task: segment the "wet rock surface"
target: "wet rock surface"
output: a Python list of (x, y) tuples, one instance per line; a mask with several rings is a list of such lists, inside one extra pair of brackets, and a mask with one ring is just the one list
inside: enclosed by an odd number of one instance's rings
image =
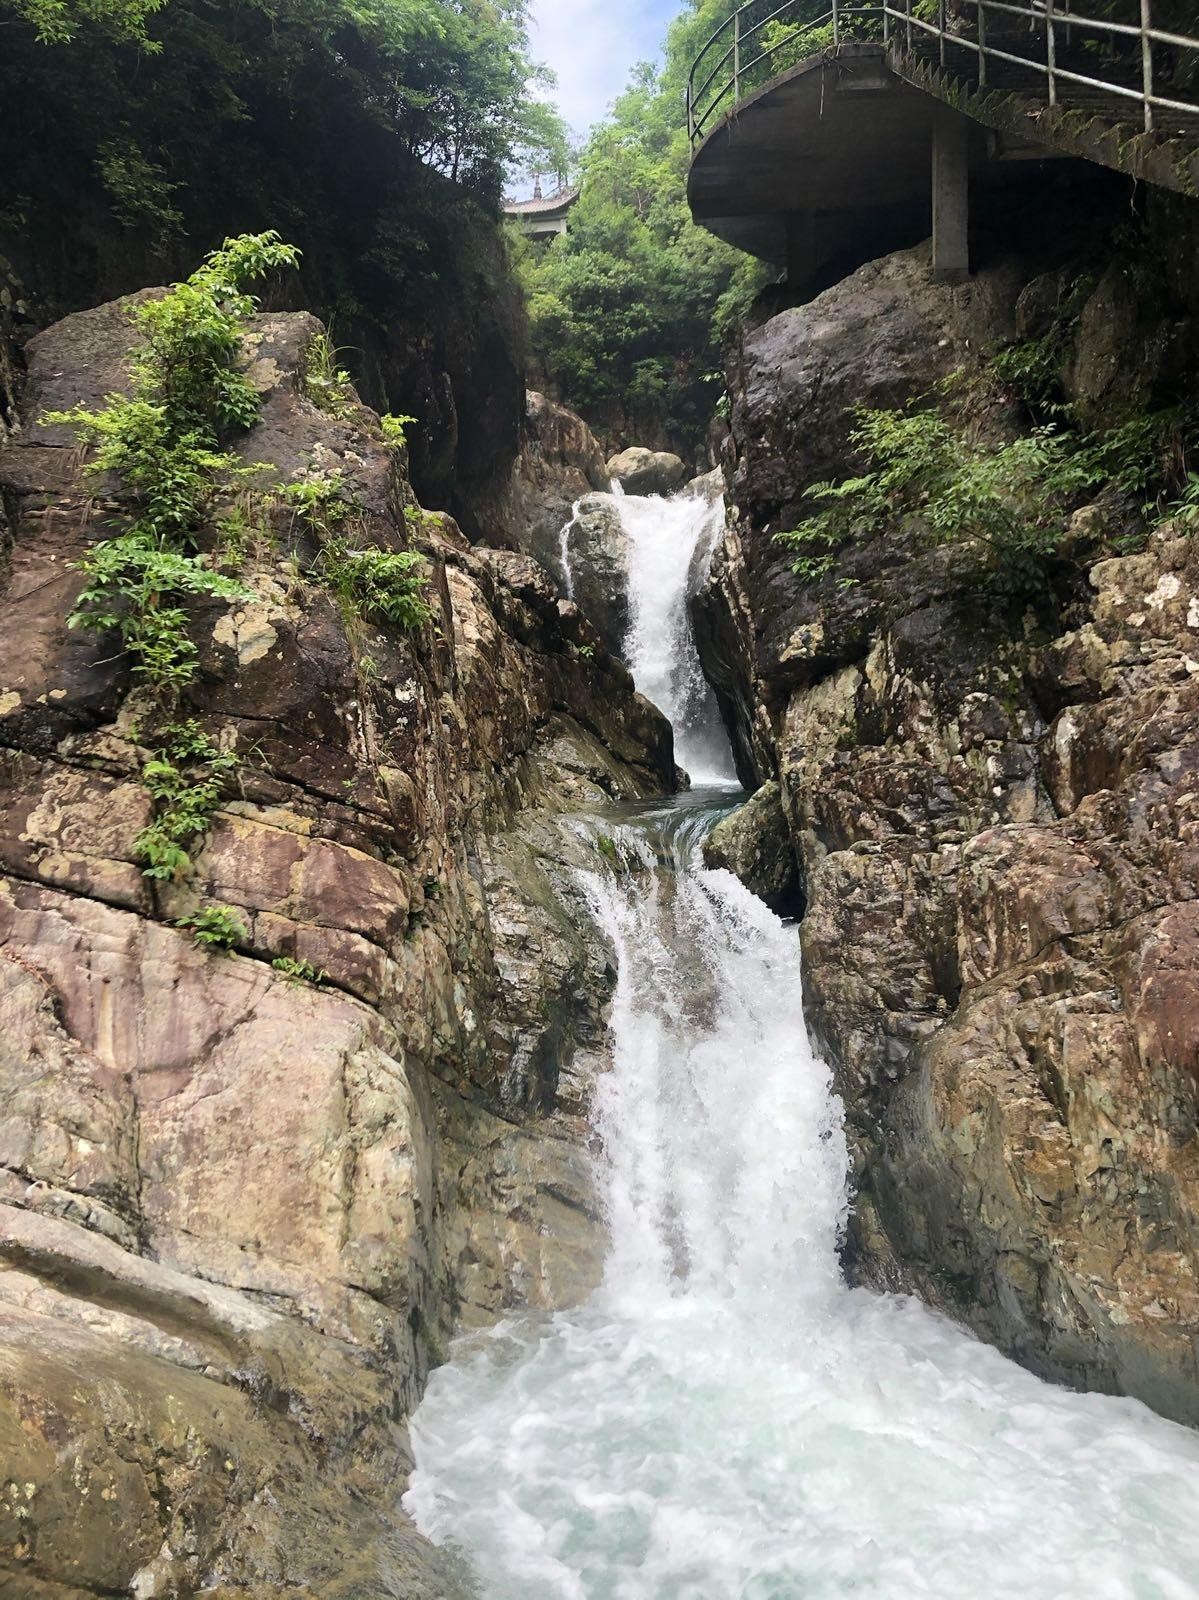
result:
[(704, 844), (703, 855), (707, 867), (732, 871), (749, 889), (782, 916), (798, 916), (802, 911), (798, 866), (782, 802), (781, 786), (773, 779), (759, 789), (747, 803), (717, 825)]
[(590, 495), (579, 501), (564, 537), (564, 555), (569, 568), (570, 592), (586, 616), (593, 622), (608, 649), (616, 655), (624, 654), (630, 622), (630, 543), (616, 501), (609, 495)]
[(561, 532), (571, 518), (575, 504), (585, 496), (610, 489), (610, 480), (600, 446), (582, 417), (540, 394), (532, 391), (526, 395), (526, 414), (520, 454), (514, 466), (511, 490), (502, 517), (510, 542), (532, 556), (553, 575), (565, 593), (566, 584), (561, 555)]
[[(739, 766), (749, 784), (775, 783), (798, 861), (807, 914), (801, 928), (810, 1026), (832, 1063), (844, 1098), (854, 1162), (855, 1210), (846, 1260), (860, 1281), (913, 1289), (1048, 1377), (1138, 1396), (1169, 1415), (1199, 1423), (1199, 840), (1192, 823), (1199, 749), (1199, 559), (1192, 535), (1167, 522), (1138, 554), (1089, 558), (1079, 549), (1085, 582), (1053, 625), (964, 601), (951, 550), (932, 550), (893, 527), (878, 537), (849, 543), (827, 579), (804, 583), (770, 534), (795, 525), (807, 484), (859, 468), (846, 442), (855, 407), (902, 405), (998, 337), (1035, 332), (1037, 295), (1060, 292), (1024, 262), (998, 266), (962, 289), (930, 283), (923, 252), (908, 252), (864, 268), (808, 305), (782, 313), (748, 336), (734, 376), (730, 495), (736, 509), (697, 612), (706, 667), (736, 739)], [(1126, 322), (1159, 356), (1126, 350), (1118, 375), (1105, 356), (1113, 331), (1089, 300), (1064, 358), (1098, 416), (1105, 382), (1114, 394), (1161, 355), (1160, 321), (1144, 312)], [(769, 825), (752, 829), (734, 818), (712, 849), (758, 887)], [(1086, 513), (1101, 534), (1106, 504)], [(1115, 291), (1101, 272), (1090, 294)]]
[(650, 450), (642, 446), (632, 446), (611, 458), (607, 464), (608, 475), (627, 493), (640, 496), (667, 495), (682, 486), (688, 475), (687, 466), (681, 458), (669, 452)]
[[(80, 581), (74, 563), (122, 509), (87, 479), (71, 434), (36, 424), (43, 409), (96, 400), (121, 385), (130, 334), (124, 305), (73, 316), (31, 342), (23, 427), (0, 456), (13, 547), (0, 577), (0, 1589), (40, 1600), (113, 1593), (452, 1599), (469, 1591), (451, 1562), (419, 1540), (396, 1507), (408, 1464), (402, 1423), (455, 1328), (482, 1325), (508, 1307), (573, 1304), (594, 1284), (604, 1244), (582, 1142), (593, 1075), (604, 1063), (609, 953), (585, 931), (571, 869), (591, 856), (558, 815), (669, 789), (675, 782), (671, 733), (581, 613), (528, 555), (468, 545), (448, 518), (419, 514), (367, 411), (335, 422), (302, 398), (296, 376), (317, 324), (299, 313), (256, 318), (246, 344), (264, 415), (242, 450), (284, 479), (315, 465), (353, 485), (360, 544), (423, 550), (435, 620), (415, 635), (347, 615), (269, 539), (246, 562), (247, 599), (196, 613), (201, 669), (177, 710), (242, 757), (186, 883), (152, 885), (134, 862), (134, 839), (151, 812), (140, 774), (155, 713), (110, 640), (65, 627)], [(230, 905), (246, 928), (234, 954), (205, 953), (174, 923), (198, 905)], [(321, 976), (307, 983), (272, 965), (280, 957)]]

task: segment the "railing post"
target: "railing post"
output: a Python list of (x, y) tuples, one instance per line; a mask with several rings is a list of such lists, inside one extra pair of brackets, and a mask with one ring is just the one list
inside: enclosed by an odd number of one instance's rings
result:
[(1154, 113), (1152, 100), (1154, 91), (1153, 54), (1153, 44), (1150, 33), (1152, 27), (1151, 8), (1151, 0), (1141, 0), (1141, 25), (1142, 73), (1144, 104), (1144, 126), (1146, 132), (1152, 132), (1154, 127)]
[(694, 142), (694, 123), (692, 97), (692, 81), (689, 75), (686, 87), (686, 118), (689, 142)]
[(939, 57), (941, 66), (945, 67), (947, 60), (946, 27), (946, 0), (938, 0)]
[(740, 80), (741, 34), (741, 12), (739, 8), (734, 15), (734, 105), (739, 104), (741, 99)]
[(840, 38), (838, 0), (833, 0), (832, 7), (832, 18), (833, 40), (834, 46), (839, 46)]
[(1048, 79), (1048, 101), (1051, 108), (1057, 105), (1056, 70), (1056, 46), (1054, 12), (1054, 0), (1045, 0), (1046, 44), (1046, 52)]
[(977, 32), (978, 54), (978, 79), (980, 88), (985, 88), (987, 79), (986, 38), (986, 15), (985, 0), (977, 0)]
[(882, 30), (884, 47), (888, 47), (890, 42), (890, 23), (889, 0), (883, 0), (882, 11)]
[(912, 0), (904, 0), (906, 20), (906, 47), (909, 53), (911, 53), (913, 46), (912, 11)]

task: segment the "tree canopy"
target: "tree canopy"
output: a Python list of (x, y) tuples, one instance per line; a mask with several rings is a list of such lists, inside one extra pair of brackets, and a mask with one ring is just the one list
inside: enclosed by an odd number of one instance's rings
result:
[(529, 61), (525, 0), (0, 0), (0, 88), (6, 113), (0, 124), (0, 232), (53, 233), (56, 217), (75, 216), (87, 231), (104, 225), (103, 212), (130, 232), (130, 247), (158, 247), (168, 257), (172, 243), (190, 235), (187, 253), (240, 228), (278, 223), (297, 238), (326, 228), (342, 238), (348, 221), (361, 232), (364, 255), (403, 257), (424, 169), (444, 176), (487, 205), (496, 206), (505, 172), (515, 160), (558, 162), (565, 142), (560, 119), (533, 93), (545, 75)]
[(528, 296), (534, 351), (549, 380), (566, 400), (601, 422), (627, 422), (630, 431), (657, 429), (684, 443), (700, 438), (722, 390), (720, 345), (723, 328), (764, 281), (764, 269), (692, 223), (685, 194), (689, 150), (685, 119), (685, 84), (691, 61), (711, 32), (736, 9), (736, 0), (693, 0), (668, 30), (663, 66), (641, 64), (608, 119), (594, 130), (580, 159), (581, 196), (571, 216), (571, 231), (540, 253), (527, 249), (520, 267)]

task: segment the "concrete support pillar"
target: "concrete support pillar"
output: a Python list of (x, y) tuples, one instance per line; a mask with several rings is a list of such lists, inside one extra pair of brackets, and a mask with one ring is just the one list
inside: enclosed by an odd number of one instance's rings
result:
[(786, 267), (787, 283), (792, 289), (803, 290), (811, 283), (815, 276), (817, 265), (816, 216), (810, 211), (797, 211), (786, 214)]
[(967, 279), (970, 270), (968, 240), (969, 202), (969, 123), (965, 116), (938, 102), (934, 112), (932, 151), (932, 208), (933, 228), (932, 261), (934, 281), (956, 283)]

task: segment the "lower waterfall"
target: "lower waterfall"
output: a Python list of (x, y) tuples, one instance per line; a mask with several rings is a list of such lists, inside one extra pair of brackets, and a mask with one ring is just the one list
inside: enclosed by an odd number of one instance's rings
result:
[(701, 691), (685, 603), (715, 532), (701, 500), (624, 502), (632, 571), (630, 661), (639, 686), (676, 718), (682, 761), (694, 760), (707, 787), (594, 824), (617, 843), (616, 869), (599, 852), (583, 887), (617, 958), (612, 1070), (598, 1085), (595, 1107), (611, 1246), (603, 1285), (584, 1308), (554, 1315), (523, 1314), (461, 1341), (434, 1376), (411, 1429), (417, 1468), (404, 1504), (427, 1536), (460, 1552), (473, 1568), (483, 1600), (822, 1600), (857, 1595), (879, 1600), (1190, 1600), (1199, 1593), (1199, 1436), (1130, 1400), (1072, 1393), (1045, 1383), (914, 1301), (844, 1286), (836, 1249), (849, 1204), (841, 1108), (804, 1031), (797, 935), (726, 873), (704, 870), (698, 850), (707, 828), (737, 799), (706, 691)]

